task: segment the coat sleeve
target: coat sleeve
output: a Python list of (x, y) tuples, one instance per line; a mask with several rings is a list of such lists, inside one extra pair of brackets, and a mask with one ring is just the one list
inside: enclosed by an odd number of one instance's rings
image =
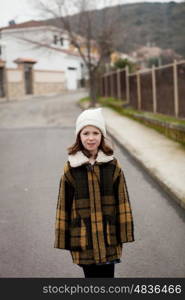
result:
[(73, 187), (69, 182), (64, 174), (61, 178), (60, 180), (58, 198), (56, 211), (55, 232), (55, 239), (54, 248), (58, 248), (63, 249), (70, 250), (70, 234), (69, 230), (70, 224), (70, 220), (72, 204), (74, 192), (74, 188)]
[(117, 233), (118, 241), (121, 243), (131, 242), (134, 241), (134, 227), (132, 211), (128, 193), (127, 186), (124, 174), (122, 169), (120, 168), (118, 171), (118, 175), (115, 181), (114, 186), (114, 190), (116, 201), (116, 209), (117, 229)]

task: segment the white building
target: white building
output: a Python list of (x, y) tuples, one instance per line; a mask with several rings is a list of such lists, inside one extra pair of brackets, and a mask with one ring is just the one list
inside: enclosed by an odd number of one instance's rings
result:
[[(83, 62), (77, 51), (70, 43), (67, 33), (51, 25), (48, 25), (42, 21), (30, 21), (25, 23), (15, 24), (0, 29), (0, 98), (4, 94), (9, 93), (9, 97), (17, 98), (23, 96), (26, 94), (43, 94), (47, 93), (60, 92), (65, 89), (70, 90), (74, 90), (81, 86), (82, 79), (87, 79), (87, 71)], [(4, 86), (4, 91), (2, 91), (2, 86)]]

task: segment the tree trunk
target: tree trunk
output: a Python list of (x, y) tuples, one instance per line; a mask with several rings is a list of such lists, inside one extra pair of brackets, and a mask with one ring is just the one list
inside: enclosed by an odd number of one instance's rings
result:
[(91, 107), (95, 107), (97, 102), (97, 89), (96, 76), (95, 72), (89, 72), (90, 82), (90, 103), (91, 101), (90, 105)]

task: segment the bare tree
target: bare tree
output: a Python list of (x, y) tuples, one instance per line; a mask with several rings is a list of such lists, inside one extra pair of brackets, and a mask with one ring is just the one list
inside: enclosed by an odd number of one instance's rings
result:
[[(108, 0), (51, 0), (47, 1), (41, 0), (37, 1), (37, 8), (45, 18), (45, 24), (54, 25), (58, 30), (67, 32), (71, 44), (76, 48), (88, 71), (89, 83), (90, 90), (91, 106), (95, 106), (97, 99), (97, 84), (98, 80), (97, 77), (102, 66), (110, 59), (110, 55), (115, 49), (119, 34), (119, 20), (120, 16), (119, 11), (119, 6), (117, 6), (117, 13), (113, 16), (109, 7), (112, 1)], [(37, 41), (37, 46), (52, 48), (47, 42), (40, 44)], [(104, 8), (101, 12), (101, 18), (97, 17), (99, 13), (98, 8)], [(34, 42), (33, 40), (29, 42)]]

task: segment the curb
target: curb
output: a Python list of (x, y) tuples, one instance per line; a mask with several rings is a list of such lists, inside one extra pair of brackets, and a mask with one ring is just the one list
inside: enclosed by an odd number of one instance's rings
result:
[(116, 139), (115, 135), (111, 130), (109, 126), (107, 126), (108, 132), (111, 137), (118, 146), (129, 154), (144, 170), (159, 184), (166, 193), (178, 203), (181, 208), (185, 209), (185, 199), (182, 198), (177, 195), (177, 193), (175, 193), (173, 189), (172, 189), (159, 178), (161, 177), (158, 176), (149, 168), (139, 159), (129, 147), (124, 145), (118, 140)]

